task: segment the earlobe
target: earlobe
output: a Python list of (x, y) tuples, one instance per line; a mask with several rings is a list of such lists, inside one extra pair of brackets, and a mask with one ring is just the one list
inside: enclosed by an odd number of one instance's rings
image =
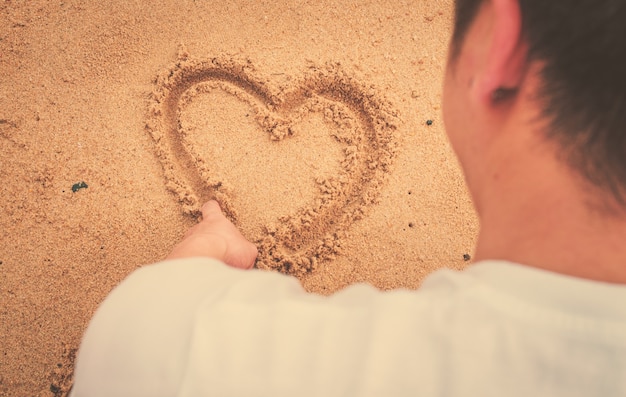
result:
[(482, 103), (495, 103), (503, 99), (502, 93), (506, 93), (505, 98), (515, 93), (524, 76), (525, 70), (527, 50), (522, 35), (522, 19), (520, 7), (518, 0), (489, 0), (492, 20), (491, 39), (486, 55), (485, 66), (481, 74), (477, 88), (479, 99)]

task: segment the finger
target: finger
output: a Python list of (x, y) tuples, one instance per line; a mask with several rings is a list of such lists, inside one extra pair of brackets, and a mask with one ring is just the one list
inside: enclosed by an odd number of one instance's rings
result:
[(202, 212), (203, 219), (207, 219), (216, 215), (220, 215), (222, 214), (221, 209), (217, 201), (213, 200), (211, 200), (204, 204), (201, 210)]

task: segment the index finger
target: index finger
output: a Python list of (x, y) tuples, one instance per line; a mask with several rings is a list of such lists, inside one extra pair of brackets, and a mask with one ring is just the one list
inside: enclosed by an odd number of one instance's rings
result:
[(203, 219), (206, 219), (216, 215), (221, 215), (222, 213), (219, 203), (215, 200), (210, 200), (203, 205), (201, 210)]

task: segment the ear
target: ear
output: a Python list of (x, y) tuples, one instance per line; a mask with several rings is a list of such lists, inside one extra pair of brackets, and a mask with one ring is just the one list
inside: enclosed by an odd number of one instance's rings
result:
[(495, 93), (502, 89), (509, 91), (515, 91), (519, 86), (525, 73), (527, 48), (522, 36), (522, 20), (519, 0), (489, 0), (491, 7), (492, 26), (491, 41), (488, 45), (485, 65), (475, 87), (478, 98), (482, 103), (493, 103)]

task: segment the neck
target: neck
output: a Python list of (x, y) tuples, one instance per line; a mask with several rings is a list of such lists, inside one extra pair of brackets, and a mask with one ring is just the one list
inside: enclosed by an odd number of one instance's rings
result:
[(593, 188), (585, 189), (569, 169), (553, 156), (546, 156), (546, 161), (538, 163), (535, 157), (527, 162), (522, 158), (516, 158), (504, 165), (498, 181), (492, 181), (489, 191), (481, 196), (482, 203), (480, 212), (481, 226), (475, 256), (475, 260), (497, 259), (510, 261), (554, 272), (581, 278), (612, 283), (626, 284), (626, 217), (622, 214), (602, 212), (591, 206), (591, 191), (601, 194)]

